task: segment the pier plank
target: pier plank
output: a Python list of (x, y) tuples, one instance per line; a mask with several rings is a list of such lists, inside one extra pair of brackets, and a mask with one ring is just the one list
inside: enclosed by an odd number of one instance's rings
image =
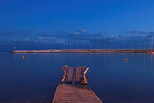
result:
[(84, 88), (68, 84), (59, 84), (56, 90), (52, 103), (102, 103), (102, 102), (95, 94), (92, 90), (93, 89), (85, 88)]
[(70, 67), (66, 65), (62, 67), (62, 70), (64, 74), (63, 74), (61, 82), (65, 84), (60, 84), (58, 85), (55, 93), (54, 96), (52, 103), (102, 103), (102, 102), (95, 94), (92, 89), (86, 87), (85, 85), (87, 85), (87, 81), (86, 76), (85, 76), (87, 72), (89, 69), (89, 68), (84, 66), (82, 67)]

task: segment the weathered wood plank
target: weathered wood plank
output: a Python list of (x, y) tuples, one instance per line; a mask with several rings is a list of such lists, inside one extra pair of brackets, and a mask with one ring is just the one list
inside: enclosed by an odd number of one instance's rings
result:
[(86, 88), (82, 88), (77, 86), (66, 84), (59, 84), (56, 90), (52, 103), (102, 103), (102, 102), (95, 94), (92, 90), (93, 89)]
[(73, 84), (80, 83), (84, 85), (86, 85), (88, 83), (85, 74), (86, 76), (86, 74), (89, 69), (90, 68), (84, 67), (75, 67), (77, 68), (66, 66), (66, 65), (62, 67), (62, 71), (64, 72), (61, 82), (64, 83)]
[[(66, 66), (66, 65), (62, 67), (62, 72), (63, 70), (64, 74), (61, 81), (62, 83), (66, 83), (64, 84), (59, 84), (57, 87), (52, 103), (102, 103), (102, 102), (95, 94), (92, 90), (92, 89), (87, 88), (80, 85), (80, 87), (75, 85), (77, 84), (75, 83), (79, 83), (83, 85), (87, 84), (87, 80), (85, 75), (89, 69), (90, 68), (84, 67), (75, 67), (77, 68)], [(72, 84), (74, 85), (69, 85)]]

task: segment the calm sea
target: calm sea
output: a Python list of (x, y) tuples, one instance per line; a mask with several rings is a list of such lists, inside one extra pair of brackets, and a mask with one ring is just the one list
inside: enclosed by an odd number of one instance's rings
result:
[[(18, 54), (4, 53), (0, 53), (0, 103), (50, 103), (56, 88), (56, 86), (60, 83), (61, 75), (62, 77), (62, 72), (60, 68), (64, 65), (74, 66), (86, 66), (91, 68), (87, 74), (89, 81), (89, 86), (94, 90), (98, 97), (99, 97), (106, 103), (154, 103), (154, 55), (146, 54), (109, 54), (93, 53), (89, 54), (83, 53), (44, 53), (28, 54)], [(123, 61), (124, 58), (128, 58), (130, 61)], [(24, 55), (25, 57), (23, 60), (22, 57)]]

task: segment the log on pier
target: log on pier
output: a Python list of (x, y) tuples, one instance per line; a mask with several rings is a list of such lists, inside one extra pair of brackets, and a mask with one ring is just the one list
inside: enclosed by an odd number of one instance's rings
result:
[(89, 68), (84, 66), (82, 67), (70, 67), (66, 65), (62, 67), (62, 70), (64, 74), (63, 75), (61, 82), (63, 83), (70, 84), (74, 84), (72, 85), (78, 84), (87, 85), (88, 82), (87, 81), (86, 74), (89, 69)]

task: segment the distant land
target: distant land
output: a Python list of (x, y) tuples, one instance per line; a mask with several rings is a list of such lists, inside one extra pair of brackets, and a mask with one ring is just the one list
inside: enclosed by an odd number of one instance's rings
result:
[(147, 53), (153, 51), (154, 51), (154, 49), (150, 50), (152, 49), (50, 49), (46, 50), (18, 50), (10, 51), (10, 53)]

